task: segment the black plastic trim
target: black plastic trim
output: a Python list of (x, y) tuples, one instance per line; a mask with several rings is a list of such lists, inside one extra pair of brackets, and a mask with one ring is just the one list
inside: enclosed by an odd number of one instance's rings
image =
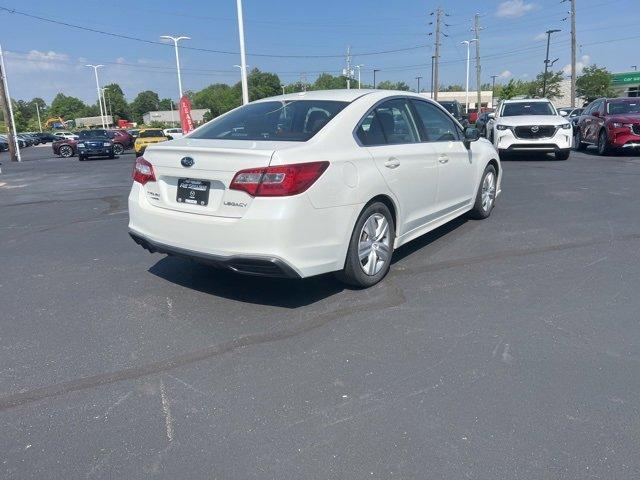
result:
[(302, 278), (294, 269), (281, 259), (276, 257), (262, 256), (238, 256), (226, 257), (215, 255), (202, 253), (163, 244), (153, 241), (129, 229), (129, 234), (134, 241), (136, 243), (151, 253), (160, 253), (178, 257), (190, 259), (218, 268), (231, 270), (235, 272), (247, 275), (277, 278)]

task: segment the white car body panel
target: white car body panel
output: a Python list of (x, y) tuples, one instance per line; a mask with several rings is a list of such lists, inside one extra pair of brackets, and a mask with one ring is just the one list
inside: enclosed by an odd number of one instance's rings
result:
[[(307, 142), (290, 142), (194, 139), (189, 133), (180, 139), (148, 146), (143, 157), (153, 165), (158, 181), (143, 185), (134, 182), (129, 198), (130, 232), (145, 241), (201, 256), (211, 256), (224, 259), (240, 257), (277, 259), (287, 265), (300, 278), (342, 269), (355, 223), (366, 204), (376, 196), (390, 199), (396, 214), (396, 248), (470, 210), (473, 206), (483, 172), (491, 160), (498, 166), (497, 194), (500, 190), (502, 174), (497, 153), (486, 139), (469, 143), (469, 149), (460, 141), (428, 142), (399, 145), (361, 146), (354, 135), (355, 128), (372, 107), (383, 100), (396, 96), (426, 100), (421, 96), (412, 93), (374, 90), (335, 90), (286, 95), (258, 101), (289, 100), (334, 100), (351, 102)], [(329, 160), (329, 167), (311, 187), (301, 194), (283, 197), (253, 197), (247, 193), (228, 188), (235, 173), (241, 169)], [(176, 202), (177, 178), (192, 178), (212, 181), (209, 203), (205, 208)], [(180, 160), (186, 156), (192, 157), (196, 162), (192, 168), (181, 167)], [(389, 168), (384, 164), (395, 157), (399, 160), (398, 168)]]

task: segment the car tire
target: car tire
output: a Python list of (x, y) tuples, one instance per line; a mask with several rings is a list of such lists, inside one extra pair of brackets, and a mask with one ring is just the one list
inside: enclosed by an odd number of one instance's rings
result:
[(603, 156), (607, 156), (611, 153), (611, 149), (606, 131), (605, 130), (601, 130), (598, 136), (598, 142), (597, 147), (599, 155)]
[(60, 147), (59, 151), (59, 155), (63, 158), (69, 158), (73, 156), (74, 155), (72, 147), (68, 145), (64, 145)]
[(383, 202), (374, 202), (365, 207), (355, 224), (349, 243), (344, 269), (336, 273), (336, 277), (342, 282), (355, 287), (362, 288), (373, 286), (385, 277), (390, 268), (395, 238), (395, 223), (388, 207)]
[(123, 145), (119, 143), (115, 143), (113, 146), (113, 153), (118, 156), (124, 153), (125, 150)]
[(470, 217), (477, 220), (485, 219), (489, 217), (495, 205), (495, 201), (497, 190), (497, 182), (498, 178), (496, 170), (494, 166), (490, 164), (484, 170), (480, 183), (473, 208), (470, 212)]
[(580, 130), (577, 130), (574, 136), (574, 146), (577, 151), (581, 151), (585, 150), (587, 145), (582, 141), (582, 135)]
[(559, 150), (555, 152), (555, 159), (559, 161), (563, 161), (568, 159), (570, 155), (570, 149), (565, 149), (563, 150)]

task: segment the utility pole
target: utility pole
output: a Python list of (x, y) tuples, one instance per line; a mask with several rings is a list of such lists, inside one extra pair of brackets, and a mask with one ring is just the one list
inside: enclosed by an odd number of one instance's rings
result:
[(302, 72), (300, 75), (301, 92), (306, 92), (307, 90), (307, 76), (305, 72)]
[(347, 89), (351, 89), (351, 78), (353, 74), (353, 71), (351, 65), (351, 59), (350, 46), (347, 47), (346, 63), (346, 67), (343, 72), (346, 78), (347, 82)]
[(435, 43), (434, 67), (433, 82), (433, 97), (436, 102), (438, 98), (439, 80), (439, 71), (440, 49), (441, 21), (442, 16), (444, 12), (441, 7), (438, 7), (436, 11), (436, 20)]
[(376, 89), (376, 73), (380, 71), (380, 69), (374, 69), (373, 72), (373, 88)]
[(431, 99), (435, 98), (434, 97), (434, 61), (435, 57), (436, 56), (432, 55), (431, 60)]
[(477, 96), (476, 109), (479, 114), (481, 105), (481, 74), (480, 51), (480, 36), (479, 34), (482, 29), (480, 26), (480, 14), (476, 12), (474, 19), (474, 36), (476, 40), (476, 74)]
[(546, 31), (547, 37), (547, 45), (546, 52), (545, 67), (543, 81), (543, 85), (542, 98), (546, 97), (547, 77), (548, 71), (548, 67), (554, 64), (558, 59), (551, 62), (549, 59), (550, 42), (551, 34), (562, 31), (558, 29), (556, 29)]
[(577, 78), (576, 65), (576, 57), (577, 53), (576, 42), (576, 0), (571, 0), (571, 70), (571, 107), (576, 107), (576, 82)]
[(418, 76), (414, 78), (417, 80), (417, 93), (420, 93), (420, 80), (424, 77), (420, 76)]
[(7, 136), (10, 160), (20, 162), (21, 160), (20, 149), (14, 122), (13, 112), (6, 75), (6, 71), (4, 63), (4, 55), (1, 45), (0, 48), (0, 75), (2, 82), (0, 86), (0, 101), (5, 121), (7, 132)]

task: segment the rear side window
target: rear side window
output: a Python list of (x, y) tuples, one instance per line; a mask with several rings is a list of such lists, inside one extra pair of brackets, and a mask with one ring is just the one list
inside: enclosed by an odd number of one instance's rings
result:
[(221, 117), (213, 120), (190, 135), (191, 139), (211, 139), (269, 141), (294, 141), (303, 142), (308, 140), (320, 131), (330, 120), (347, 106), (348, 102), (316, 100), (295, 100), (293, 101), (269, 101), (246, 105)]
[(416, 143), (419, 141), (415, 122), (408, 102), (404, 99), (392, 99), (381, 104), (368, 114), (361, 122), (356, 132), (357, 137), (363, 145), (367, 146), (391, 144), (401, 144)]
[(451, 118), (447, 115), (439, 108), (427, 102), (418, 100), (412, 100), (419, 118), (423, 127), (423, 141), (434, 142), (457, 141), (460, 139), (459, 130)]
[(163, 137), (164, 135), (163, 131), (161, 130), (146, 130), (141, 132), (140, 133), (140, 138)]

